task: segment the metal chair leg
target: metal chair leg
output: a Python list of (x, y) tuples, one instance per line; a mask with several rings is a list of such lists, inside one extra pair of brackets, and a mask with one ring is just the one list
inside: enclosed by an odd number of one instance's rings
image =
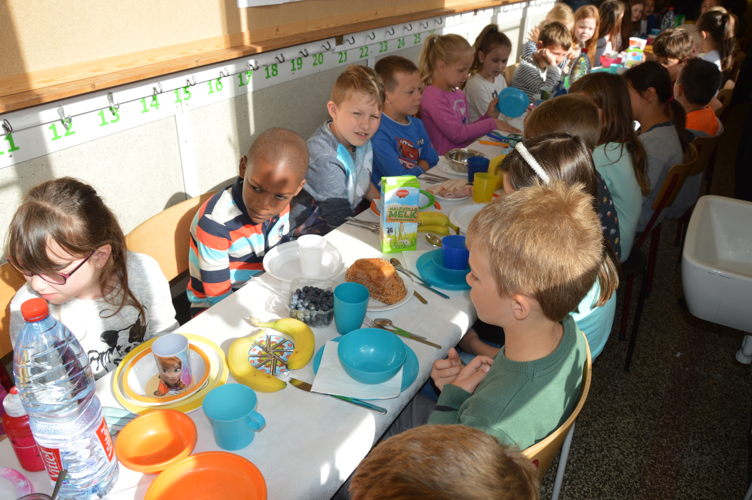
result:
[(563, 443), (558, 463), (552, 495), (552, 500), (558, 500), (562, 485), (569, 454), (571, 444), (576, 423), (576, 420), (570, 428)]
[(626, 332), (628, 324), (631, 296), (633, 285), (634, 275), (628, 275), (626, 281), (623, 298), (622, 312), (620, 321), (619, 336), (620, 341), (626, 339)]
[(651, 233), (648, 261), (647, 274), (647, 294), (650, 295), (652, 288), (652, 284), (655, 266), (657, 259), (657, 254), (660, 241), (661, 229), (661, 224), (655, 227)]
[(624, 368), (624, 372), (628, 372), (630, 367), (631, 361), (635, 347), (645, 300), (648, 294), (649, 286), (647, 275), (643, 274), (635, 314), (633, 321), (632, 330), (629, 340), (629, 344)]

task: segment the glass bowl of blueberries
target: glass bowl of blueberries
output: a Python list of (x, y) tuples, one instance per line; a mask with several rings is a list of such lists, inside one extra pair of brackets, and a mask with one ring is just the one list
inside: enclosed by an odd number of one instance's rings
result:
[(312, 327), (327, 326), (330, 324), (333, 318), (333, 283), (326, 280), (301, 280), (292, 281), (289, 303), (289, 310), (290, 316), (304, 322)]

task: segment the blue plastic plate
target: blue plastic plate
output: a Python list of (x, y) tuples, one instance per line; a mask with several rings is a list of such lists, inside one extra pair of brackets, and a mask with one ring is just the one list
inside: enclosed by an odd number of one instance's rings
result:
[[(404, 391), (411, 386), (416, 379), (419, 371), (419, 362), (417, 356), (410, 346), (405, 343), (407, 355), (403, 367), (403, 378), (400, 392)], [(320, 365), (323, 354), (324, 346), (321, 346), (314, 355), (313, 362), (313, 370), (316, 374)], [(341, 336), (330, 339), (336, 342), (340, 341), (342, 337)]]
[(431, 285), (440, 288), (450, 290), (468, 290), (470, 288), (465, 279), (469, 269), (463, 270), (457, 270), (444, 267), (441, 249), (436, 249), (420, 256), (416, 263), (417, 270), (422, 278)]
[(525, 113), (529, 105), (529, 98), (522, 90), (512, 87), (506, 87), (499, 95), (499, 99), (497, 105), (499, 112), (508, 117), (513, 118), (518, 117)]

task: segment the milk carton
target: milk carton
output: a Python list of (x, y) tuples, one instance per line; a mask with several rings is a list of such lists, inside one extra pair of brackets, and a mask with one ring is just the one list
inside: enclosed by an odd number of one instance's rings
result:
[(382, 177), (381, 181), (382, 203), (380, 219), (381, 238), (381, 252), (386, 253), (400, 252), (407, 250), (416, 250), (419, 219), (418, 215), (420, 194), (420, 184), (416, 176), (407, 175), (403, 176)]

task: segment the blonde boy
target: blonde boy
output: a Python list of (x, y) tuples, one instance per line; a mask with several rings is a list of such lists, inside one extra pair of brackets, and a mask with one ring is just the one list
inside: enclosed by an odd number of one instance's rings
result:
[(435, 361), (431, 377), (441, 392), (435, 408), (427, 422), (431, 424), (465, 424), (487, 432), (504, 444), (514, 444), (523, 449), (544, 438), (567, 418), (577, 402), (587, 351), (586, 341), (569, 314), (586, 294), (596, 278), (603, 249), (600, 223), (593, 209), (592, 198), (580, 189), (557, 182), (550, 185), (524, 188), (488, 205), (475, 217), (467, 232), (471, 271), (466, 278), (471, 287), (470, 295), (480, 320), (505, 328), (505, 344), (495, 358), (479, 355), (463, 367), (455, 350), (450, 348), (448, 359)]
[(378, 196), (378, 191), (370, 182), (373, 158), (373, 153), (370, 140), (379, 126), (384, 100), (384, 89), (381, 80), (373, 70), (364, 66), (351, 65), (336, 79), (327, 108), (330, 118), (308, 139), (309, 167), (303, 196), (296, 199), (296, 204), (307, 205), (313, 200), (320, 210), (320, 216), (329, 228), (338, 226), (354, 213), (359, 204), (365, 199), (370, 200)]
[(496, 499), (537, 500), (539, 496), (537, 468), (517, 450), (512, 447), (502, 446), (491, 436), (479, 430), (463, 425), (426, 425), (412, 429), (383, 441), (363, 460), (354, 474), (349, 490), (352, 500), (369, 500), (419, 498)]
[(537, 51), (527, 56), (523, 56), (509, 86), (518, 88), (526, 93), (531, 100), (535, 100), (539, 95), (542, 88), (546, 87), (552, 91), (560, 82), (562, 74), (559, 66), (566, 57), (573, 43), (571, 31), (560, 22), (551, 22), (542, 28), (538, 38)]
[(419, 71), (413, 62), (401, 56), (387, 56), (376, 63), (375, 70), (384, 83), (385, 91), (384, 113), (378, 130), (373, 138), (374, 162), (371, 179), (377, 186), (382, 176), (419, 175), (437, 164), (438, 157), (422, 121), (414, 116), (419, 111), (422, 94), (422, 84)]

